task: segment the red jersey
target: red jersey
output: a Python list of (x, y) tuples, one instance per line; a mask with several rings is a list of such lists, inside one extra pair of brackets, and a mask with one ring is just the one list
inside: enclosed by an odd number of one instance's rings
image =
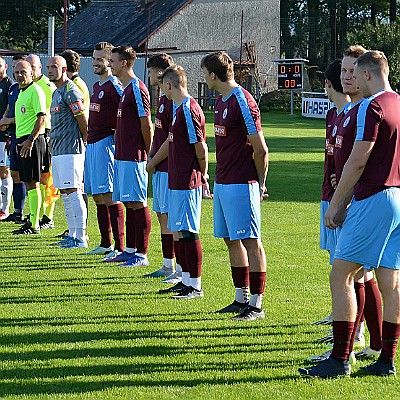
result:
[(142, 81), (135, 77), (127, 86), (124, 91), (120, 100), (117, 113), (116, 136), (116, 144), (115, 159), (126, 161), (134, 161), (138, 162), (147, 160), (147, 154), (141, 128), (141, 124), (140, 117), (151, 116), (150, 98), (148, 90)]
[(96, 82), (93, 87), (93, 93), (91, 97), (89, 109), (88, 134), (87, 142), (90, 144), (97, 142), (109, 136), (114, 135), (116, 127), (118, 106), (123, 92), (123, 87), (119, 80), (116, 77), (112, 76), (103, 83)]
[(198, 103), (192, 98), (188, 97), (183, 102), (175, 111), (169, 134), (168, 175), (169, 189), (176, 190), (189, 190), (199, 187), (205, 182), (202, 175), (195, 150), (196, 143), (205, 141), (206, 134), (205, 131), (205, 118), (202, 110)]
[[(154, 129), (154, 135), (151, 153), (151, 156), (154, 156), (165, 141), (168, 137), (170, 127), (172, 122), (173, 116), (173, 102), (164, 95), (163, 94), (160, 98), (155, 120)], [(156, 171), (163, 172), (168, 172), (168, 158), (166, 158), (158, 164), (155, 168)]]
[(375, 142), (373, 149), (367, 162), (364, 171), (354, 189), (354, 195), (356, 200), (362, 200), (388, 187), (400, 187), (400, 96), (393, 92), (381, 91), (367, 99), (359, 106), (359, 111), (357, 117), (357, 130), (356, 141), (364, 141)]
[(359, 106), (362, 101), (361, 101), (353, 105), (348, 109), (345, 112), (338, 125), (336, 134), (333, 140), (334, 148), (334, 163), (336, 178), (336, 182), (339, 183), (343, 169), (352, 151), (356, 135), (357, 125), (357, 117)]
[(216, 149), (216, 177), (215, 181), (220, 184), (244, 184), (254, 182), (258, 182), (258, 176), (254, 161), (254, 150), (248, 139), (248, 135), (256, 134), (262, 130), (259, 109), (255, 101), (249, 92), (238, 85), (225, 99), (220, 95), (217, 99), (215, 107), (214, 125)]

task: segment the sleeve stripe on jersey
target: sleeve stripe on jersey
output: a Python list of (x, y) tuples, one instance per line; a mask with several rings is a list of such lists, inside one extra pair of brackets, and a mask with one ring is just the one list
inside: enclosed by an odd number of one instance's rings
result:
[(121, 83), (113, 76), (112, 75), (111, 79), (110, 79), (113, 85), (120, 97), (122, 97), (122, 96), (124, 89)]
[(235, 92), (236, 97), (242, 113), (247, 129), (247, 134), (249, 135), (256, 134), (259, 132), (258, 131), (252, 116), (248, 105), (247, 100), (243, 92), (239, 87)]
[(144, 117), (147, 115), (146, 114), (142, 98), (138, 79), (133, 79), (131, 82), (137, 106), (138, 112), (139, 117)]
[(196, 133), (194, 126), (190, 109), (190, 97), (184, 101), (182, 105), (185, 117), (188, 133), (189, 139), (189, 143), (192, 144), (197, 143), (198, 141)]
[(364, 132), (365, 126), (366, 114), (368, 107), (373, 99), (382, 94), (385, 91), (381, 91), (371, 96), (364, 100), (360, 105), (357, 115), (357, 128), (355, 141), (363, 141)]

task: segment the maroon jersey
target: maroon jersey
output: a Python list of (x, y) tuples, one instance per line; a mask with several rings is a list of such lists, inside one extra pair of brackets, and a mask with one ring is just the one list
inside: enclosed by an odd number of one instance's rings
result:
[(330, 176), (334, 171), (333, 147), (330, 143), (330, 138), (335, 126), (335, 121), (338, 116), (336, 107), (332, 107), (327, 113), (326, 118), (326, 131), (325, 146), (324, 169), (324, 174), (322, 186), (322, 190), (321, 201), (330, 201), (333, 195), (334, 191), (331, 182)]
[(202, 175), (195, 150), (196, 143), (205, 141), (205, 118), (202, 109), (192, 97), (187, 97), (183, 102), (174, 112), (173, 120), (170, 129), (169, 135), (168, 174), (169, 189), (176, 190), (188, 190), (196, 188), (200, 186), (205, 182)]
[[(156, 113), (153, 143), (152, 145), (151, 156), (154, 156), (165, 141), (168, 137), (170, 127), (172, 122), (173, 114), (173, 102), (164, 95), (160, 97), (158, 108)], [(158, 164), (155, 168), (156, 171), (163, 172), (168, 172), (168, 158), (166, 158)]]
[(141, 128), (141, 124), (140, 117), (151, 116), (150, 97), (147, 88), (136, 76), (127, 86), (124, 91), (120, 100), (117, 114), (116, 137), (116, 144), (115, 159), (126, 161), (134, 161), (138, 162), (147, 160), (147, 154)]
[(220, 95), (216, 100), (214, 121), (214, 125), (216, 148), (216, 156), (217, 164), (215, 181), (220, 184), (245, 184), (253, 182), (258, 182), (258, 176), (254, 161), (254, 151), (248, 139), (248, 135), (256, 134), (262, 130), (259, 109), (251, 94), (238, 85), (225, 99)]
[(357, 125), (357, 117), (360, 101), (347, 109), (337, 126), (336, 136), (333, 138), (334, 150), (334, 163), (336, 178), (336, 182), (339, 183), (343, 169), (352, 151), (356, 135)]
[(370, 155), (362, 175), (355, 187), (354, 192), (356, 200), (362, 200), (388, 187), (400, 187), (400, 96), (393, 92), (381, 91), (367, 99), (359, 106), (359, 111), (357, 117), (357, 130), (356, 141), (364, 141), (375, 142), (373, 149)]
[(91, 97), (89, 110), (88, 133), (87, 141), (89, 144), (97, 142), (111, 135), (114, 135), (116, 126), (118, 106), (123, 92), (123, 87), (119, 80), (116, 77), (112, 76), (103, 83), (96, 82), (93, 87), (93, 93)]

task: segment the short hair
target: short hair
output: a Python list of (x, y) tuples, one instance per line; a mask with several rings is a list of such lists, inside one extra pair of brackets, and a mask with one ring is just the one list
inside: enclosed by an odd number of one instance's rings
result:
[(348, 57), (357, 58), (366, 53), (367, 51), (363, 46), (359, 45), (352, 45), (345, 49), (343, 53), (343, 57)]
[(24, 60), (28, 57), (27, 56), (26, 54), (17, 54), (12, 57), (12, 61), (17, 61)]
[(226, 52), (218, 51), (209, 54), (204, 57), (201, 61), (201, 68), (206, 68), (209, 73), (214, 73), (222, 82), (226, 82), (226, 81), (234, 78), (234, 66), (233, 61), (229, 55)]
[(150, 57), (147, 63), (147, 68), (157, 68), (163, 71), (170, 66), (174, 64), (174, 62), (173, 57), (166, 53), (160, 53), (162, 54), (157, 54)]
[(332, 84), (333, 89), (337, 92), (343, 93), (343, 88), (341, 82), (341, 71), (342, 61), (341, 59), (337, 59), (328, 65), (328, 66), (325, 72), (325, 78), (331, 82)]
[(367, 52), (361, 56), (356, 60), (355, 65), (364, 68), (368, 69), (371, 73), (371, 74), (378, 75), (382, 73), (385, 75), (389, 75), (389, 67), (387, 58), (382, 51), (372, 50)]
[(123, 45), (115, 47), (111, 50), (111, 53), (119, 55), (119, 59), (122, 60), (126, 60), (127, 62), (128, 67), (132, 68), (135, 60), (136, 60), (136, 53), (134, 49), (130, 46)]
[(183, 87), (187, 87), (187, 76), (186, 72), (182, 66), (177, 65), (173, 65), (164, 70), (161, 80), (163, 81), (168, 78), (171, 81), (172, 85), (176, 88)]
[(110, 42), (106, 42), (105, 41), (101, 42), (95, 43), (94, 50), (101, 51), (105, 50), (108, 60), (114, 47)]
[(59, 55), (62, 57), (66, 60), (67, 67), (67, 71), (72, 73), (79, 72), (80, 66), (80, 58), (79, 54), (72, 50), (68, 49), (64, 51)]

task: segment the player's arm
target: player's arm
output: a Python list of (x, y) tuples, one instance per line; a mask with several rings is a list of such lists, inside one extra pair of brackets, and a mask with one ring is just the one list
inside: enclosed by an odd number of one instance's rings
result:
[(248, 135), (248, 139), (253, 148), (254, 152), (254, 161), (258, 177), (260, 188), (261, 197), (267, 197), (267, 190), (265, 184), (268, 171), (269, 163), (269, 159), (268, 148), (265, 141), (262, 130), (256, 134)]
[(147, 154), (149, 154), (152, 142), (153, 136), (153, 127), (150, 114), (147, 116), (140, 117), (141, 129), (142, 134), (145, 146), (145, 151), (146, 149)]
[(1, 120), (0, 121), (0, 127), (4, 125), (5, 126), (7, 126), (11, 124), (15, 124), (15, 118), (11, 118), (9, 117), (10, 109), (9, 104), (8, 104), (3, 116)]
[(324, 218), (326, 227), (333, 229), (339, 225), (341, 221), (338, 220), (337, 215), (343, 213), (343, 209), (347, 208), (348, 202), (351, 197), (354, 187), (360, 178), (374, 146), (375, 142), (363, 141), (355, 141), (351, 154), (345, 165), (339, 182)]
[(28, 139), (26, 139), (23, 143), (19, 145), (21, 148), (20, 153), (21, 157), (22, 157), (26, 158), (31, 156), (34, 140), (38, 137), (41, 132), (44, 132), (46, 114), (42, 112), (37, 114), (37, 119), (36, 119), (34, 127)]
[(87, 130), (88, 124), (87, 117), (85, 113), (81, 113), (83, 114), (75, 115), (75, 116), (82, 138), (85, 143), (87, 142)]
[(153, 171), (156, 166), (161, 162), (168, 157), (169, 141), (169, 139), (167, 138), (153, 157), (149, 158), (146, 168), (148, 172), (149, 172)]
[(205, 180), (208, 180), (208, 149), (207, 145), (205, 141), (200, 141), (194, 144), (196, 156), (198, 160), (200, 168), (200, 170)]

